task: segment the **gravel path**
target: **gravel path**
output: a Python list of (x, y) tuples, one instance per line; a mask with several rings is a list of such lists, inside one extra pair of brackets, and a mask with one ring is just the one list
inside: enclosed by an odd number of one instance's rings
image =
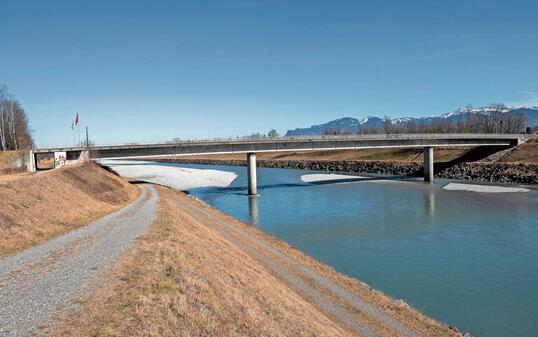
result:
[[(261, 241), (232, 223), (217, 217), (203, 209), (195, 207), (184, 201), (177, 199), (182, 208), (195, 217), (204, 219), (206, 223), (224, 237), (239, 246), (277, 275), (304, 296), (314, 302), (318, 308), (330, 316), (335, 317), (360, 336), (369, 337), (378, 336), (368, 328), (364, 322), (360, 320), (345, 308), (334, 302), (331, 298), (324, 295), (299, 277), (282, 262), (287, 263), (297, 270), (315, 286), (324, 288), (349, 304), (357, 310), (366, 314), (402, 336), (411, 337), (421, 337), (418, 333), (411, 330), (379, 309), (369, 304), (331, 280), (293, 259), (281, 251)], [(255, 248), (247, 243), (260, 247), (264, 250)], [(267, 255), (263, 250), (267, 251), (276, 258)]]
[(112, 264), (119, 256), (155, 219), (158, 200), (156, 191), (153, 186), (142, 185), (140, 197), (131, 204), (88, 225), (60, 236), (43, 244), (31, 248), (12, 256), (0, 260), (0, 337), (29, 336), (55, 313), (76, 304), (76, 299), (94, 285), (101, 275), (102, 270)]

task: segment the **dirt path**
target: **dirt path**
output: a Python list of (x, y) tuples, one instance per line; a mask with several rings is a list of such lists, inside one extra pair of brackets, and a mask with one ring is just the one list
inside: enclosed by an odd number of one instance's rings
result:
[(184, 199), (178, 199), (177, 203), (192, 216), (201, 220), (224, 237), (240, 247), (293, 288), (300, 294), (314, 304), (327, 315), (339, 321), (345, 326), (360, 336), (384, 336), (390, 330), (389, 334), (410, 337), (417, 337), (421, 336), (385, 313), (316, 271), (300, 263), (278, 249), (259, 240), (239, 227), (200, 208), (195, 207)]
[(47, 320), (53, 314), (77, 304), (72, 301), (90, 288), (101, 275), (102, 270), (112, 264), (119, 256), (155, 219), (158, 200), (154, 187), (143, 184), (141, 194), (137, 200), (125, 207), (88, 225), (12, 256), (0, 260), (0, 336), (28, 336)]
[(138, 242), (126, 251), (106, 276), (106, 280), (77, 299), (81, 310), (71, 310), (52, 317), (39, 332), (44, 336), (168, 336), (325, 336), (434, 337), (463, 336), (446, 325), (425, 316), (403, 302), (395, 300), (357, 280), (348, 277), (255, 228), (223, 214), (180, 192), (157, 186), (159, 197), (158, 217)]

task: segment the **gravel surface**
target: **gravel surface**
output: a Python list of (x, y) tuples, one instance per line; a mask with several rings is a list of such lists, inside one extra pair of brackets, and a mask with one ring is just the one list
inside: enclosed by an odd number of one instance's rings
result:
[(30, 336), (41, 326), (49, 320), (54, 313), (76, 306), (76, 299), (96, 284), (104, 268), (110, 266), (119, 256), (155, 219), (158, 200), (154, 187), (145, 185), (141, 189), (141, 194), (137, 200), (125, 207), (90, 224), (14, 255), (0, 260), (0, 336)]

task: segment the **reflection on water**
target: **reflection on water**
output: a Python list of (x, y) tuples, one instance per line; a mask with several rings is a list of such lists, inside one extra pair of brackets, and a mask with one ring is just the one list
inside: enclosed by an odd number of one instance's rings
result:
[(402, 298), (424, 313), (470, 333), (474, 336), (511, 337), (535, 336), (538, 329), (538, 223), (538, 194), (536, 190), (526, 193), (492, 194), (442, 190), (443, 180), (428, 185), (419, 181), (389, 182), (372, 179), (356, 182), (305, 184), (301, 182), (300, 175), (313, 172), (276, 169), (258, 169), (258, 180), (261, 186), (258, 197), (250, 198), (246, 195), (246, 169), (241, 167), (212, 167), (236, 172), (238, 177), (229, 188), (192, 190), (194, 195), (226, 213), (257, 226), (262, 230), (278, 237), (341, 272), (360, 279), (396, 298)]
[(431, 221), (435, 218), (435, 195), (434, 191), (428, 190), (427, 189), (424, 193), (424, 197), (425, 215), (426, 213)]
[(247, 196), (248, 202), (249, 219), (249, 223), (255, 226), (258, 226), (259, 219), (258, 208), (258, 196), (254, 195), (249, 195), (251, 196)]

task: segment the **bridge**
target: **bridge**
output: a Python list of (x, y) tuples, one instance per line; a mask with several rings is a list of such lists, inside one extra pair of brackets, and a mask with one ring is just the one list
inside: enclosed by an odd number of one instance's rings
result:
[(77, 159), (84, 154), (93, 160), (100, 159), (133, 159), (163, 157), (173, 157), (195, 155), (245, 153), (247, 158), (248, 186), (249, 195), (257, 195), (256, 170), (256, 153), (269, 152), (280, 152), (359, 149), (378, 148), (424, 148), (424, 181), (431, 182), (434, 175), (433, 164), (434, 160), (433, 149), (437, 147), (458, 147), (497, 146), (510, 147), (518, 145), (523, 140), (522, 135), (516, 134), (377, 134), (373, 135), (325, 136), (266, 138), (252, 140), (192, 141), (146, 144), (136, 144), (105, 146), (42, 148), (34, 149), (30, 151), (27, 168), (31, 171), (36, 171), (36, 155), (53, 154), (57, 152), (65, 152), (68, 159)]

